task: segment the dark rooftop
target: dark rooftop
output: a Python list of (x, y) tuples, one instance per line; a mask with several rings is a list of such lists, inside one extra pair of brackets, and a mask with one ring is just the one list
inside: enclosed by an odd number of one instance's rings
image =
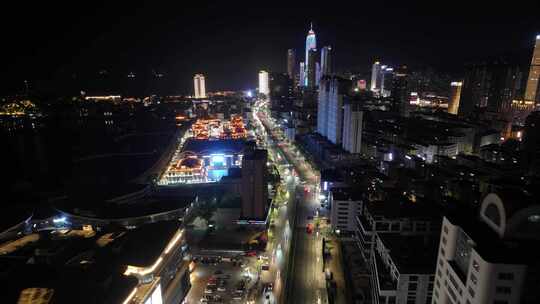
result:
[(434, 236), (405, 235), (401, 235), (397, 233), (383, 233), (378, 235), (385, 246), (390, 252), (389, 253), (401, 274), (412, 274), (416, 273), (421, 274), (433, 274), (435, 273), (439, 239), (438, 235)]
[(202, 140), (191, 138), (185, 142), (183, 147), (182, 152), (187, 152), (189, 151), (198, 154), (225, 153), (241, 153), (245, 149), (246, 145), (246, 140), (242, 139), (236, 139), (214, 140)]

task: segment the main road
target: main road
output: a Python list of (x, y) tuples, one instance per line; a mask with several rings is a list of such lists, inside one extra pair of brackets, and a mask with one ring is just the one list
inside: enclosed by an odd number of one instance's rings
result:
[(287, 269), (286, 286), (284, 301), (278, 301), (282, 303), (292, 303), (321, 304), (328, 303), (325, 278), (323, 270), (322, 243), (322, 236), (316, 228), (313, 233), (307, 233), (306, 226), (312, 224), (319, 205), (319, 179), (318, 174), (305, 160), (294, 146), (284, 141), (279, 139), (283, 137), (276, 129), (273, 121), (267, 114), (267, 106), (265, 102), (260, 102), (255, 105), (254, 113), (256, 117), (262, 124), (288, 162), (292, 165), (302, 180), (291, 193), (295, 194), (295, 218), (290, 219), (294, 224), (294, 231), (291, 256), (287, 255), (291, 260)]

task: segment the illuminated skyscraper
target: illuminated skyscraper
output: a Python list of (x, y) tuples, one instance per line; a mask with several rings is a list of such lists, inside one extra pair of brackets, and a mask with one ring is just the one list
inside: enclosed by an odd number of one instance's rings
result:
[(451, 87), (450, 96), (448, 104), (448, 109), (447, 111), (448, 113), (457, 115), (458, 113), (459, 106), (461, 94), (462, 84), (462, 82), (451, 82)]
[(205, 82), (205, 78), (203, 74), (196, 74), (194, 77), (194, 92), (195, 98), (206, 98)]
[[(315, 70), (312, 71), (312, 73), (310, 72), (309, 59), (309, 54), (311, 50), (316, 50), (316, 36), (314, 31), (313, 30), (312, 23), (310, 29), (306, 38), (305, 57), (305, 72), (304, 70), (305, 78), (305, 82), (302, 84), (305, 86), (309, 86), (308, 83), (309, 77), (307, 76), (311, 73), (313, 75), (315, 79)], [(313, 60), (313, 69), (315, 69), (315, 57)], [(313, 83), (310, 85), (312, 86), (315, 84)]]
[(531, 62), (529, 73), (526, 86), (525, 94), (524, 98), (526, 102), (532, 102), (533, 105), (539, 102), (538, 97), (538, 87), (540, 75), (540, 35), (536, 35), (536, 41), (535, 46), (532, 57)]
[(295, 74), (296, 54), (294, 49), (288, 49), (287, 54), (287, 73), (290, 79), (294, 79)]
[(380, 90), (380, 94), (384, 97), (388, 97), (391, 95), (392, 83), (393, 83), (394, 69), (390, 67), (383, 65), (381, 68), (379, 75), (378, 80), (380, 84), (377, 85)]
[(380, 63), (381, 62), (377, 61), (373, 64), (372, 68), (371, 83), (370, 85), (371, 91), (378, 91), (380, 87), (379, 88), (381, 69)]
[(270, 92), (269, 87), (269, 75), (267, 71), (261, 70), (259, 73), (259, 93), (261, 94), (265, 94), (267, 97)]
[(332, 47), (330, 46), (326, 46), (321, 49), (321, 76), (330, 75), (333, 73), (333, 54)]

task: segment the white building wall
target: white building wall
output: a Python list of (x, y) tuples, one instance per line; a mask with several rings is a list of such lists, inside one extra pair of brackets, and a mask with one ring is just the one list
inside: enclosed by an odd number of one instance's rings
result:
[(339, 85), (337, 80), (331, 82), (330, 87), (328, 94), (328, 105), (327, 136), (328, 140), (335, 144), (340, 145), (342, 137), (343, 115), (342, 106), (343, 108), (343, 100), (342, 95), (338, 94), (338, 89)]
[(361, 209), (361, 201), (345, 201), (335, 200), (331, 199), (330, 206), (331, 204), (331, 227), (333, 230), (337, 230), (354, 232), (356, 228), (356, 217)]
[[(467, 279), (463, 283), (455, 271), (448, 262), (455, 259), (457, 237), (460, 232), (461, 228), (454, 225), (445, 217), (442, 226), (435, 278), (434, 290), (432, 304), (459, 304), (457, 303), (470, 304), (497, 303), (494, 301), (503, 301), (501, 303), (515, 304), (520, 303), (523, 283), (526, 273), (526, 265), (504, 264), (495, 264), (485, 261), (474, 248), (471, 250), (468, 271), (465, 275)], [(511, 275), (511, 279), (507, 278)]]
[(362, 130), (363, 118), (363, 111), (354, 111), (352, 105), (346, 104), (344, 107), (343, 130), (343, 134), (342, 145), (343, 149), (349, 152), (354, 154), (361, 153)]
[(259, 93), (267, 95), (270, 93), (269, 86), (269, 73), (263, 70), (259, 72)]
[(328, 105), (326, 88), (327, 86), (327, 81), (322, 81), (318, 96), (317, 121), (317, 132), (321, 135), (325, 137), (327, 136), (327, 125)]

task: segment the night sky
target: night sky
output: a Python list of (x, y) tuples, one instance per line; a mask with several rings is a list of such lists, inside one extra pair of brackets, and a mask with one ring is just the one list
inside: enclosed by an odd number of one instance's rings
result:
[(266, 1), (267, 7), (255, 7), (262, 1), (254, 1), (241, 5), (234, 1), (200, 2), (194, 7), (183, 1), (175, 1), (175, 5), (154, 1), (143, 4), (135, 1), (122, 4), (109, 4), (92, 1), (82, 5), (77, 1), (61, 4), (52, 1), (21, 2), (4, 9), (0, 24), (3, 43), (1, 61), (2, 87), (0, 95), (10, 94), (22, 88), (24, 79), (30, 80), (33, 86), (61, 91), (61, 83), (74, 75), (97, 75), (98, 70), (107, 69), (111, 74), (124, 75), (130, 72), (151, 74), (152, 70), (166, 74), (168, 89), (180, 93), (192, 93), (192, 74), (199, 72), (206, 74), (208, 90), (252, 88), (256, 86), (257, 70), (285, 71), (285, 56), (287, 48), (296, 48), (298, 55), (303, 54), (303, 46), (310, 21), (313, 21), (319, 47), (329, 44), (335, 48), (337, 68), (365, 72), (376, 58), (390, 64), (406, 63), (412, 66), (431, 66), (442, 72), (459, 75), (466, 60), (516, 50), (530, 56), (535, 35), (540, 32), (540, 20), (538, 11), (524, 1), (512, 1), (513, 6), (496, 4), (492, 0), (482, 7), (470, 7), (471, 1), (433, 1), (428, 5), (412, 4), (408, 1), (391, 2), (375, 1), (378, 5), (369, 5), (369, 1), (356, 1), (352, 4), (341, 1), (325, 1), (325, 5), (305, 2), (286, 7), (284, 3)]

